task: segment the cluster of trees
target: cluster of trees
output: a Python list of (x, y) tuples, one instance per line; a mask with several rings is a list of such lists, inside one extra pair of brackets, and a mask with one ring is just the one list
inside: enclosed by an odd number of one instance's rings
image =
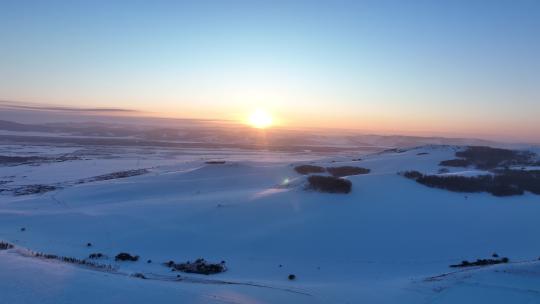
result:
[(402, 173), (405, 177), (416, 180), (419, 183), (434, 188), (444, 189), (455, 192), (487, 192), (497, 196), (502, 196), (523, 195), (526, 190), (536, 194), (540, 194), (540, 171), (508, 170), (496, 170), (493, 175), (485, 175), (470, 177), (455, 175), (447, 175), (443, 176), (435, 175), (425, 175), (417, 171), (409, 171)]
[(123, 252), (118, 254), (117, 254), (115, 258), (116, 261), (138, 261), (139, 257), (138, 255), (132, 255), (128, 253)]
[(14, 247), (12, 244), (5, 242), (0, 242), (0, 250), (5, 250), (10, 249)]
[(455, 268), (469, 267), (476, 266), (483, 266), (507, 263), (510, 261), (507, 257), (504, 257), (500, 259), (478, 259), (474, 262), (470, 262), (466, 260), (462, 261), (460, 264), (450, 265), (450, 267)]
[(204, 258), (200, 258), (192, 262), (188, 261), (184, 263), (176, 263), (173, 261), (166, 262), (164, 265), (173, 269), (174, 270), (190, 273), (204, 274), (207, 275), (219, 273), (226, 271), (227, 269), (225, 265), (226, 261), (222, 261), (219, 263), (208, 263)]
[(309, 187), (314, 190), (322, 192), (333, 193), (350, 193), (352, 187), (352, 183), (348, 180), (342, 178), (331, 176), (325, 176), (313, 175), (308, 178)]
[(107, 264), (101, 264), (90, 261), (83, 259), (73, 258), (75, 257), (59, 256), (54, 254), (50, 254), (37, 252), (32, 252), (32, 256), (45, 259), (50, 259), (55, 260), (66, 263), (79, 265), (107, 271), (113, 271), (116, 269), (112, 266)]
[(328, 167), (327, 168), (319, 166), (311, 165), (299, 165), (294, 168), (297, 173), (304, 175), (322, 173), (328, 172), (330, 174), (335, 177), (339, 177), (350, 176), (355, 175), (366, 174), (370, 173), (370, 169), (360, 167), (352, 166)]
[(504, 167), (516, 165), (534, 165), (538, 163), (536, 154), (528, 151), (520, 151), (496, 148), (481, 146), (471, 146), (463, 151), (459, 151), (455, 154), (458, 159), (447, 160), (440, 163), (441, 166), (462, 167), (474, 166), (479, 169), (488, 170), (500, 167)]
[(344, 166), (340, 167), (330, 167), (326, 168), (327, 172), (331, 174), (332, 176), (336, 177), (340, 177), (356, 175), (366, 174), (370, 173), (370, 169), (360, 167), (348, 166)]
[(303, 175), (320, 173), (324, 173), (326, 170), (324, 167), (312, 165), (299, 165), (294, 168), (294, 170), (298, 173)]

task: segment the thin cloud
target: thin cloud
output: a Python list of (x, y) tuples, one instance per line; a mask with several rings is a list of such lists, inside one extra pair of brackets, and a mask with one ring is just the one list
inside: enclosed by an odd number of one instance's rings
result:
[(54, 111), (77, 112), (83, 112), (94, 113), (98, 112), (102, 113), (106, 112), (117, 113), (140, 113), (140, 111), (131, 109), (117, 108), (87, 108), (71, 107), (61, 106), (37, 105), (22, 104), (24, 103), (5, 101), (0, 101), (0, 107), (11, 109), (27, 110), (46, 111)]

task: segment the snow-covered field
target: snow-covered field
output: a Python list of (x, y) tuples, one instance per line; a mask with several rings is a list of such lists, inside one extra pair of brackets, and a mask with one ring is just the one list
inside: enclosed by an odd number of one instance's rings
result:
[[(0, 167), (0, 186), (7, 190), (0, 194), (0, 240), (14, 244), (16, 248), (0, 251), (0, 303), (370, 303), (540, 303), (540, 220), (540, 197), (532, 194), (501, 198), (485, 193), (463, 194), (428, 188), (396, 174), (409, 169), (437, 175), (440, 161), (453, 158), (456, 146), (429, 146), (404, 151), (390, 151), (366, 155), (361, 153), (332, 156), (306, 153), (286, 153), (233, 150), (174, 150), (143, 148), (93, 148), (5, 145), (0, 147), (0, 155), (58, 157), (62, 155), (76, 156), (76, 159)], [(347, 177), (354, 185), (350, 194), (328, 194), (305, 190), (305, 178), (292, 169), (300, 163), (325, 166), (352, 165), (371, 169), (370, 174)], [(226, 261), (227, 272), (207, 276), (174, 272), (161, 264), (167, 261), (192, 261), (200, 257), (215, 262)], [(106, 271), (29, 256), (28, 250), (84, 259), (96, 251), (109, 257), (98, 262), (114, 266), (114, 270)], [(449, 268), (450, 264), (490, 257), (495, 252), (510, 259), (511, 263), (485, 267)], [(77, 183), (82, 179), (133, 169), (148, 169), (149, 173), (126, 178)], [(40, 194), (15, 196), (10, 190), (33, 184), (55, 185), (57, 190)], [(115, 262), (114, 257), (119, 251), (140, 255), (138, 262)], [(482, 172), (453, 170), (447, 174), (477, 175)], [(210, 160), (225, 160), (226, 164), (206, 164)], [(132, 277), (133, 273), (142, 273), (147, 279)], [(296, 275), (295, 281), (287, 279), (290, 274)]]

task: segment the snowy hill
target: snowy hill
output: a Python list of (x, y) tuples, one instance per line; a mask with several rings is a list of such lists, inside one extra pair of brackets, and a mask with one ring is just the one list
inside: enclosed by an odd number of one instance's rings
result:
[[(225, 164), (210, 164), (194, 155), (162, 159), (157, 152), (137, 161), (127, 152), (112, 159), (83, 159), (61, 162), (0, 167), (0, 179), (8, 181), (4, 189), (51, 180), (57, 189), (40, 194), (16, 196), (6, 190), (0, 194), (0, 240), (14, 244), (14, 248), (0, 251), (0, 303), (151, 303), (529, 303), (540, 302), (540, 262), (535, 261), (540, 254), (540, 221), (540, 196), (530, 193), (519, 196), (495, 197), (487, 193), (460, 193), (426, 187), (397, 174), (411, 169), (427, 174), (438, 174), (441, 161), (452, 159), (459, 146), (425, 146), (407, 150), (393, 150), (367, 155), (343, 155), (332, 157), (268, 154), (263, 159), (254, 154), (230, 151), (221, 155)], [(360, 166), (371, 170), (368, 174), (345, 177), (353, 183), (350, 194), (329, 194), (306, 189), (306, 177), (295, 172), (294, 165), (307, 164), (322, 166)], [(224, 273), (205, 275), (174, 272), (161, 264), (168, 261), (192, 261), (200, 257), (213, 262), (225, 261), (228, 269)], [(35, 257), (33, 251), (83, 259), (93, 252), (108, 256), (97, 262), (113, 266), (112, 270), (105, 271), (82, 265)], [(449, 268), (452, 263), (491, 257), (493, 253), (510, 258), (510, 263), (483, 267)], [(87, 179), (119, 170), (148, 169), (146, 174), (115, 179), (93, 180)], [(113, 257), (122, 251), (141, 256), (138, 262), (116, 262)], [(469, 175), (479, 173), (470, 169), (452, 168), (448, 174)], [(135, 272), (147, 278), (134, 277)]]

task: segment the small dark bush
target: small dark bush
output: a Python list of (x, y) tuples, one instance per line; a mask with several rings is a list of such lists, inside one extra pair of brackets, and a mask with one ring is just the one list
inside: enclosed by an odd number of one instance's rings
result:
[(352, 188), (352, 183), (348, 180), (336, 177), (328, 176), (322, 176), (312, 175), (314, 176), (309, 176), (308, 180), (310, 188), (321, 192), (334, 193), (349, 193)]
[(409, 179), (413, 179), (415, 180), (423, 176), (423, 174), (417, 171), (407, 171), (400, 174), (404, 175), (403, 176)]
[(122, 252), (124, 253), (119, 253), (115, 258), (116, 261), (138, 261), (139, 257), (140, 256), (134, 255), (132, 256), (131, 254)]
[(493, 252), (492, 257), (497, 258), (500, 256), (496, 253), (494, 253)]
[(0, 242), (0, 250), (5, 250), (10, 249), (14, 247), (12, 244), (5, 242)]
[(92, 253), (87, 257), (90, 259), (99, 259), (107, 257), (104, 254), (100, 253)]
[(85, 246), (90, 247), (92, 246), (92, 243), (86, 243), (88, 244)]
[(227, 268), (225, 265), (225, 260), (220, 263), (210, 263), (203, 259), (200, 258), (193, 262), (188, 261), (184, 263), (178, 263), (178, 264), (173, 261), (166, 262), (164, 266), (170, 267), (174, 270), (176, 270), (188, 273), (204, 274), (205, 275), (215, 274), (227, 271)]
[(450, 265), (450, 267), (455, 268), (469, 267), (476, 266), (485, 266), (499, 264), (504, 263), (508, 263), (509, 261), (510, 260), (506, 257), (501, 258), (503, 259), (478, 259), (474, 262), (470, 262), (466, 260), (461, 262), (461, 264)]
[(419, 152), (421, 153), (417, 153), (417, 156), (429, 155), (429, 153), (425, 152)]
[(133, 273), (131, 276), (133, 277), (142, 279), (146, 279), (145, 275), (141, 273)]
[(150, 260), (147, 260), (148, 265), (149, 264), (152, 263), (152, 260), (148, 259)]
[(289, 274), (288, 279), (291, 280), (295, 280), (296, 279), (296, 275), (292, 274)]
[(23, 227), (19, 230), (22, 232), (26, 231), (26, 229), (27, 228)]
[(298, 166), (297, 166), (293, 169), (298, 173), (304, 175), (315, 173), (323, 173), (325, 172), (325, 168), (319, 166), (309, 165), (300, 165)]
[(350, 176), (355, 175), (366, 174), (370, 173), (370, 169), (363, 168), (359, 167), (349, 166), (344, 166), (340, 167), (327, 167), (326, 169), (329, 173), (335, 177), (339, 177)]
[(207, 161), (204, 163), (209, 164), (224, 164), (227, 162), (225, 161)]

